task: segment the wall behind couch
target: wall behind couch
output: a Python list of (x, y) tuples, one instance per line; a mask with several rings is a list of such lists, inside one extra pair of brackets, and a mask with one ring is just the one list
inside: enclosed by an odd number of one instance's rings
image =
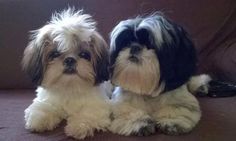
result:
[(69, 5), (78, 8), (83, 8), (85, 12), (91, 14), (98, 22), (98, 28), (107, 41), (111, 30), (119, 21), (130, 17), (134, 17), (139, 14), (145, 14), (153, 12), (157, 10), (164, 12), (164, 14), (186, 28), (189, 33), (191, 34), (196, 45), (199, 57), (199, 72), (206, 72), (211, 74), (218, 78), (234, 82), (236, 82), (236, 15), (236, 0), (215, 0), (213, 4), (211, 0), (199, 0), (197, 1), (181, 0), (176, 1), (172, 0), (116, 0), (1, 0), (0, 3), (0, 89), (17, 88), (32, 88), (33, 86), (26, 74), (21, 71), (20, 63), (24, 49), (28, 41), (28, 32), (41, 27), (50, 19), (51, 15), (55, 10), (59, 11), (65, 8)]

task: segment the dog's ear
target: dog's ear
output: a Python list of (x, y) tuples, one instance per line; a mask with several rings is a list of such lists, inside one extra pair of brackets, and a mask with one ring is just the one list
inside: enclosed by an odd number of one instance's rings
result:
[(113, 74), (113, 69), (117, 56), (118, 58), (119, 53), (124, 47), (128, 46), (131, 42), (135, 42), (136, 40), (134, 33), (134, 29), (131, 27), (130, 27), (123, 25), (121, 27), (122, 22), (116, 26), (111, 33), (110, 39), (111, 41), (110, 46), (109, 57), (110, 59), (109, 70), (111, 77)]
[(102, 81), (107, 81), (109, 78), (109, 74), (108, 67), (109, 63), (108, 46), (106, 42), (101, 35), (97, 32), (95, 32), (91, 37), (91, 45), (94, 46), (95, 60), (96, 62), (93, 63), (94, 67), (95, 75), (96, 73), (95, 80), (95, 85), (104, 82)]
[(44, 51), (45, 47), (49, 45), (51, 41), (49, 39), (46, 32), (45, 33), (45, 29), (41, 28), (40, 30), (33, 31), (31, 38), (32, 38), (25, 50), (24, 53), (22, 61), (22, 67), (25, 72), (29, 75), (33, 83), (38, 85), (39, 84), (40, 84), (43, 78), (44, 68), (46, 64), (44, 64), (45, 62)]
[[(165, 25), (162, 26), (162, 32), (163, 41), (161, 47), (157, 47), (156, 50), (157, 55), (159, 60), (161, 72), (161, 80), (165, 82), (165, 89), (166, 91), (175, 89), (186, 83), (195, 72), (197, 60), (196, 57), (196, 52), (194, 46), (194, 45), (186, 31), (181, 27), (173, 23), (169, 23), (173, 26), (172, 27), (168, 27)], [(164, 30), (165, 34), (163, 34)]]

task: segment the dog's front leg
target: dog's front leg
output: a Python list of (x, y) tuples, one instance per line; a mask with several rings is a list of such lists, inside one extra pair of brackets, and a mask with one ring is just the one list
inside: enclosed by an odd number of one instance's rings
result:
[(92, 136), (94, 135), (94, 131), (97, 130), (105, 131), (110, 124), (110, 113), (109, 106), (84, 106), (81, 111), (78, 111), (77, 113), (70, 115), (69, 116), (67, 120), (67, 125), (65, 128), (65, 133), (69, 136), (73, 137), (77, 139), (83, 139), (86, 137)]
[(26, 125), (25, 123), (25, 128), (28, 129), (32, 131), (41, 132), (48, 130), (52, 130), (53, 129), (60, 123), (63, 118), (61, 112), (58, 108), (59, 107), (54, 107), (56, 106), (49, 103), (43, 102), (42, 102), (35, 100), (34, 101), (25, 111), (25, 119)]
[(145, 111), (131, 105), (131, 103), (118, 103), (114, 105), (113, 104), (112, 117), (112, 122), (110, 128), (109, 128), (111, 132), (119, 134), (129, 136), (127, 135), (132, 135), (132, 134), (140, 136), (146, 136), (155, 133), (155, 123), (151, 118)]
[(192, 94), (188, 92), (186, 88), (177, 88), (180, 90), (174, 90), (174, 91), (167, 94), (163, 94), (159, 99), (159, 103), (155, 103), (161, 107), (157, 109), (152, 115), (156, 121), (157, 125), (157, 126), (161, 132), (163, 132), (167, 134), (174, 135), (182, 134), (190, 132), (196, 125), (199, 121), (201, 116), (201, 113), (199, 105), (197, 100)]

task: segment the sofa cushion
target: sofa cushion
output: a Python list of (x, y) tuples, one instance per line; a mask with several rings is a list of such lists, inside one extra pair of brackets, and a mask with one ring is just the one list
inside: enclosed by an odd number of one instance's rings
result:
[[(184, 141), (182, 140), (191, 141), (234, 141), (236, 132), (236, 112), (235, 108), (236, 104), (236, 97), (222, 98), (208, 98), (199, 98), (202, 111), (202, 118), (196, 128), (190, 133), (185, 135), (175, 136), (170, 136), (158, 133), (154, 135), (146, 137), (139, 137), (133, 136), (127, 137), (113, 134), (109, 133), (96, 133), (94, 137), (85, 139), (85, 141)], [(33, 99), (35, 95), (33, 90), (1, 90), (0, 93), (0, 140), (3, 141), (62, 141), (67, 140), (72, 141), (73, 139), (65, 136), (63, 129), (66, 123), (63, 123), (57, 128), (53, 131), (41, 133), (32, 133), (24, 128), (24, 109), (31, 104)]]

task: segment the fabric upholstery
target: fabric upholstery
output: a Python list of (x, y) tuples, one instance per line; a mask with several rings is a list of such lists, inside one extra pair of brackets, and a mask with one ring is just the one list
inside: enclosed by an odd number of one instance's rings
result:
[[(109, 133), (96, 133), (94, 137), (85, 139), (84, 141), (184, 141), (182, 140), (191, 141), (234, 141), (236, 132), (236, 112), (235, 108), (236, 102), (236, 97), (232, 97), (228, 98), (199, 98), (200, 103), (202, 111), (203, 111), (201, 120), (195, 129), (190, 133), (185, 135), (177, 136), (170, 136), (158, 133), (154, 135), (147, 137), (139, 137), (133, 136), (127, 137), (113, 134)], [(53, 131), (42, 133), (32, 133), (25, 129), (24, 128), (24, 109), (28, 107), (32, 102), (32, 100), (35, 96), (34, 91), (30, 90), (0, 90), (0, 140), (3, 141), (66, 141), (64, 140), (72, 141), (73, 139), (65, 136), (63, 127), (65, 126), (65, 122), (61, 124), (58, 128)]]
[(99, 0), (99, 2), (95, 0), (86, 1), (84, 0), (58, 0), (54, 1), (40, 0), (2, 0), (0, 3), (0, 81), (0, 88), (29, 88), (33, 86), (26, 74), (22, 72), (20, 64), (23, 53), (23, 51), (27, 44), (29, 31), (37, 29), (41, 27), (50, 19), (51, 15), (54, 11), (59, 11), (65, 8), (69, 5), (79, 9), (83, 8), (85, 12), (91, 14), (97, 21), (99, 30), (108, 42), (109, 33), (116, 24), (121, 20), (122, 20), (139, 15), (143, 15), (157, 11), (161, 11), (168, 17), (184, 27), (190, 33), (198, 51), (199, 63), (198, 67), (199, 73), (205, 72), (211, 74), (216, 78), (229, 81), (236, 83), (236, 34), (236, 0), (215, 0), (214, 2), (209, 0), (200, 0), (196, 1), (182, 0), (175, 1), (169, 0), (148, 0), (150, 1), (136, 0), (123, 1), (115, 0)]

